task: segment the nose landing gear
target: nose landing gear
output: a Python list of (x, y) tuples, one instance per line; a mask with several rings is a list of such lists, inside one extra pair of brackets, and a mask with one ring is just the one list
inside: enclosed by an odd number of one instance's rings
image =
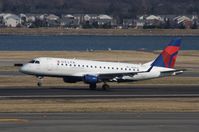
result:
[(37, 85), (38, 87), (42, 87), (42, 85), (43, 77), (39, 76), (37, 78), (38, 80)]

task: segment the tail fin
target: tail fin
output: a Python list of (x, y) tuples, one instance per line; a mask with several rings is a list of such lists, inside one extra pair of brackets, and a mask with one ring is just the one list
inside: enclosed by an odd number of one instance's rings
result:
[(152, 66), (163, 67), (170, 68), (174, 68), (174, 67), (176, 60), (179, 49), (180, 51), (181, 39), (179, 38), (175, 38), (177, 39), (172, 40), (169, 44), (162, 52), (155, 60), (152, 64), (151, 66), (154, 67)]

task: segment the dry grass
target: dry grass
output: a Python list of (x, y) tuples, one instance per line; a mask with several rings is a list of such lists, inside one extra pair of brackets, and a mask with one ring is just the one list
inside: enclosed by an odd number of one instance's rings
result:
[[(1, 51), (0, 54), (0, 59), (15, 60), (29, 60), (33, 58), (42, 57), (53, 57), (70, 58), (85, 59), (96, 60), (109, 61), (113, 61), (140, 63), (144, 63), (150, 61), (156, 57), (157, 57), (158, 51), (154, 53), (152, 52), (129, 51), (100, 51), (88, 52), (68, 51)], [(180, 54), (177, 60), (177, 65), (199, 65), (199, 52), (197, 51), (180, 51)]]
[(9, 66), (0, 66), (0, 71), (12, 71), (10, 72), (14, 71), (18, 71), (19, 69), (19, 67)]
[(107, 99), (77, 100), (0, 100), (0, 112), (199, 112), (199, 98), (191, 99), (185, 99), (182, 98), (178, 99), (121, 99), (113, 99), (105, 100)]
[(152, 36), (150, 35), (172, 36), (178, 36), (193, 35), (198, 36), (199, 32), (198, 28), (193, 30), (189, 29), (74, 29), (56, 28), (32, 28), (34, 29), (26, 28), (3, 28), (0, 30), (0, 34), (9, 35), (13, 34), (17, 35), (21, 34), (19, 35), (123, 35), (135, 35), (135, 36), (139, 35), (139, 36), (143, 35), (147, 35)]
[[(118, 87), (126, 86), (145, 85), (152, 85), (156, 84), (165, 85), (199, 85), (199, 78), (195, 77), (167, 77), (165, 78), (161, 78), (150, 80), (134, 82), (124, 83), (110, 83), (111, 86)], [(36, 77), (30, 76), (16, 76), (14, 77), (0, 77), (0, 87), (20, 86), (27, 86), (36, 87), (37, 81)], [(84, 87), (88, 87), (89, 86), (83, 83), (84, 82), (76, 83), (71, 83), (73, 84), (63, 82), (62, 78), (50, 78), (46, 77), (43, 81), (43, 86), (49, 86), (53, 87), (60, 86), (68, 87), (75, 86), (80, 87), (80, 86)]]
[[(29, 52), (25, 51), (3, 51), (1, 52), (0, 53), (0, 59), (22, 59), (29, 60), (33, 58), (42, 57), (50, 57), (69, 58), (86, 59), (95, 60), (114, 61), (121, 61), (125, 62), (136, 61), (147, 61), (155, 57), (153, 53), (144, 52), (130, 51), (103, 51), (87, 52), (69, 51), (33, 51)], [(140, 56), (137, 55), (140, 54), (143, 58), (144, 59), (140, 60)]]

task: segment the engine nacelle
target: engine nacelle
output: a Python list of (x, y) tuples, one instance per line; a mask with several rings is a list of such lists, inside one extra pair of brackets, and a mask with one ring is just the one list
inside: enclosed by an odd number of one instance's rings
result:
[(95, 76), (91, 75), (85, 75), (83, 79), (84, 82), (88, 84), (97, 84), (95, 83), (99, 82), (99, 78)]
[(64, 77), (63, 80), (64, 82), (69, 83), (75, 83), (83, 80), (80, 79), (82, 78), (72, 77)]

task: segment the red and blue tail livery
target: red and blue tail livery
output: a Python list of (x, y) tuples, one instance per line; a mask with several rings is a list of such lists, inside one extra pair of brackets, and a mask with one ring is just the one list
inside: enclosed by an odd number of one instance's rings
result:
[(174, 68), (178, 52), (180, 50), (181, 40), (180, 38), (175, 38), (177, 39), (172, 40), (169, 44), (162, 52), (155, 60), (152, 64), (152, 66), (163, 67), (170, 68)]

